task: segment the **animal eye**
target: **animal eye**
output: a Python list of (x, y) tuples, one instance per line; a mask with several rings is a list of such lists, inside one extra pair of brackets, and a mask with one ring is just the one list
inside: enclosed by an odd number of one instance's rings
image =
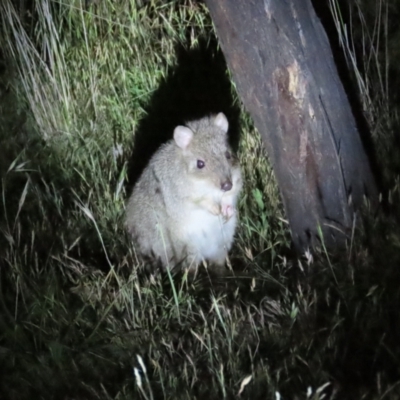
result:
[(225, 154), (226, 158), (227, 159), (229, 159), (227, 160), (231, 159), (231, 153), (228, 151), (227, 150)]
[(204, 168), (205, 164), (205, 162), (201, 160), (197, 160), (197, 168), (200, 169)]

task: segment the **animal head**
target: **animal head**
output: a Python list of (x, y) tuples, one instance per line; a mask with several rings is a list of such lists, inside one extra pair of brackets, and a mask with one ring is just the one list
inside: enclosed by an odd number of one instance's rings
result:
[(174, 140), (181, 152), (189, 177), (197, 181), (202, 181), (205, 185), (221, 191), (226, 192), (232, 189), (232, 168), (234, 161), (232, 151), (228, 143), (228, 121), (226, 117), (222, 112), (217, 115), (190, 122), (185, 126), (177, 126), (174, 131)]

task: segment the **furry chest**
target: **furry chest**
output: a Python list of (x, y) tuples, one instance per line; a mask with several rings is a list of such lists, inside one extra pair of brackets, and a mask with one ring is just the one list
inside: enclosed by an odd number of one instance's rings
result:
[(182, 231), (185, 240), (191, 248), (196, 249), (199, 258), (204, 259), (213, 260), (217, 258), (224, 258), (231, 245), (235, 228), (236, 218), (233, 217), (225, 223), (221, 215), (217, 216), (203, 210), (191, 210), (191, 212), (186, 215), (183, 222)]

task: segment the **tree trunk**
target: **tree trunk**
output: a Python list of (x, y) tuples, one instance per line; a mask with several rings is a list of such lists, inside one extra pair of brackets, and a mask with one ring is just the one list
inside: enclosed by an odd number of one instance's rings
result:
[(293, 242), (300, 251), (316, 244), (322, 230), (325, 246), (332, 247), (343, 243), (352, 226), (353, 212), (363, 201), (364, 194), (373, 199), (377, 197), (375, 181), (356, 124), (350, 105), (337, 71), (327, 36), (309, 0), (250, 0), (246, 1), (226, 0), (206, 0), (225, 56), (244, 105), (250, 113), (266, 147), (273, 166), (292, 233)]

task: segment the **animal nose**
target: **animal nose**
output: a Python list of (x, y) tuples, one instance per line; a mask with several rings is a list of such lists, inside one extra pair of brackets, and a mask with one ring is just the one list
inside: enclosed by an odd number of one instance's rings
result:
[(229, 180), (225, 181), (225, 182), (221, 184), (221, 187), (222, 191), (227, 192), (225, 191), (230, 191), (232, 188), (232, 182)]

